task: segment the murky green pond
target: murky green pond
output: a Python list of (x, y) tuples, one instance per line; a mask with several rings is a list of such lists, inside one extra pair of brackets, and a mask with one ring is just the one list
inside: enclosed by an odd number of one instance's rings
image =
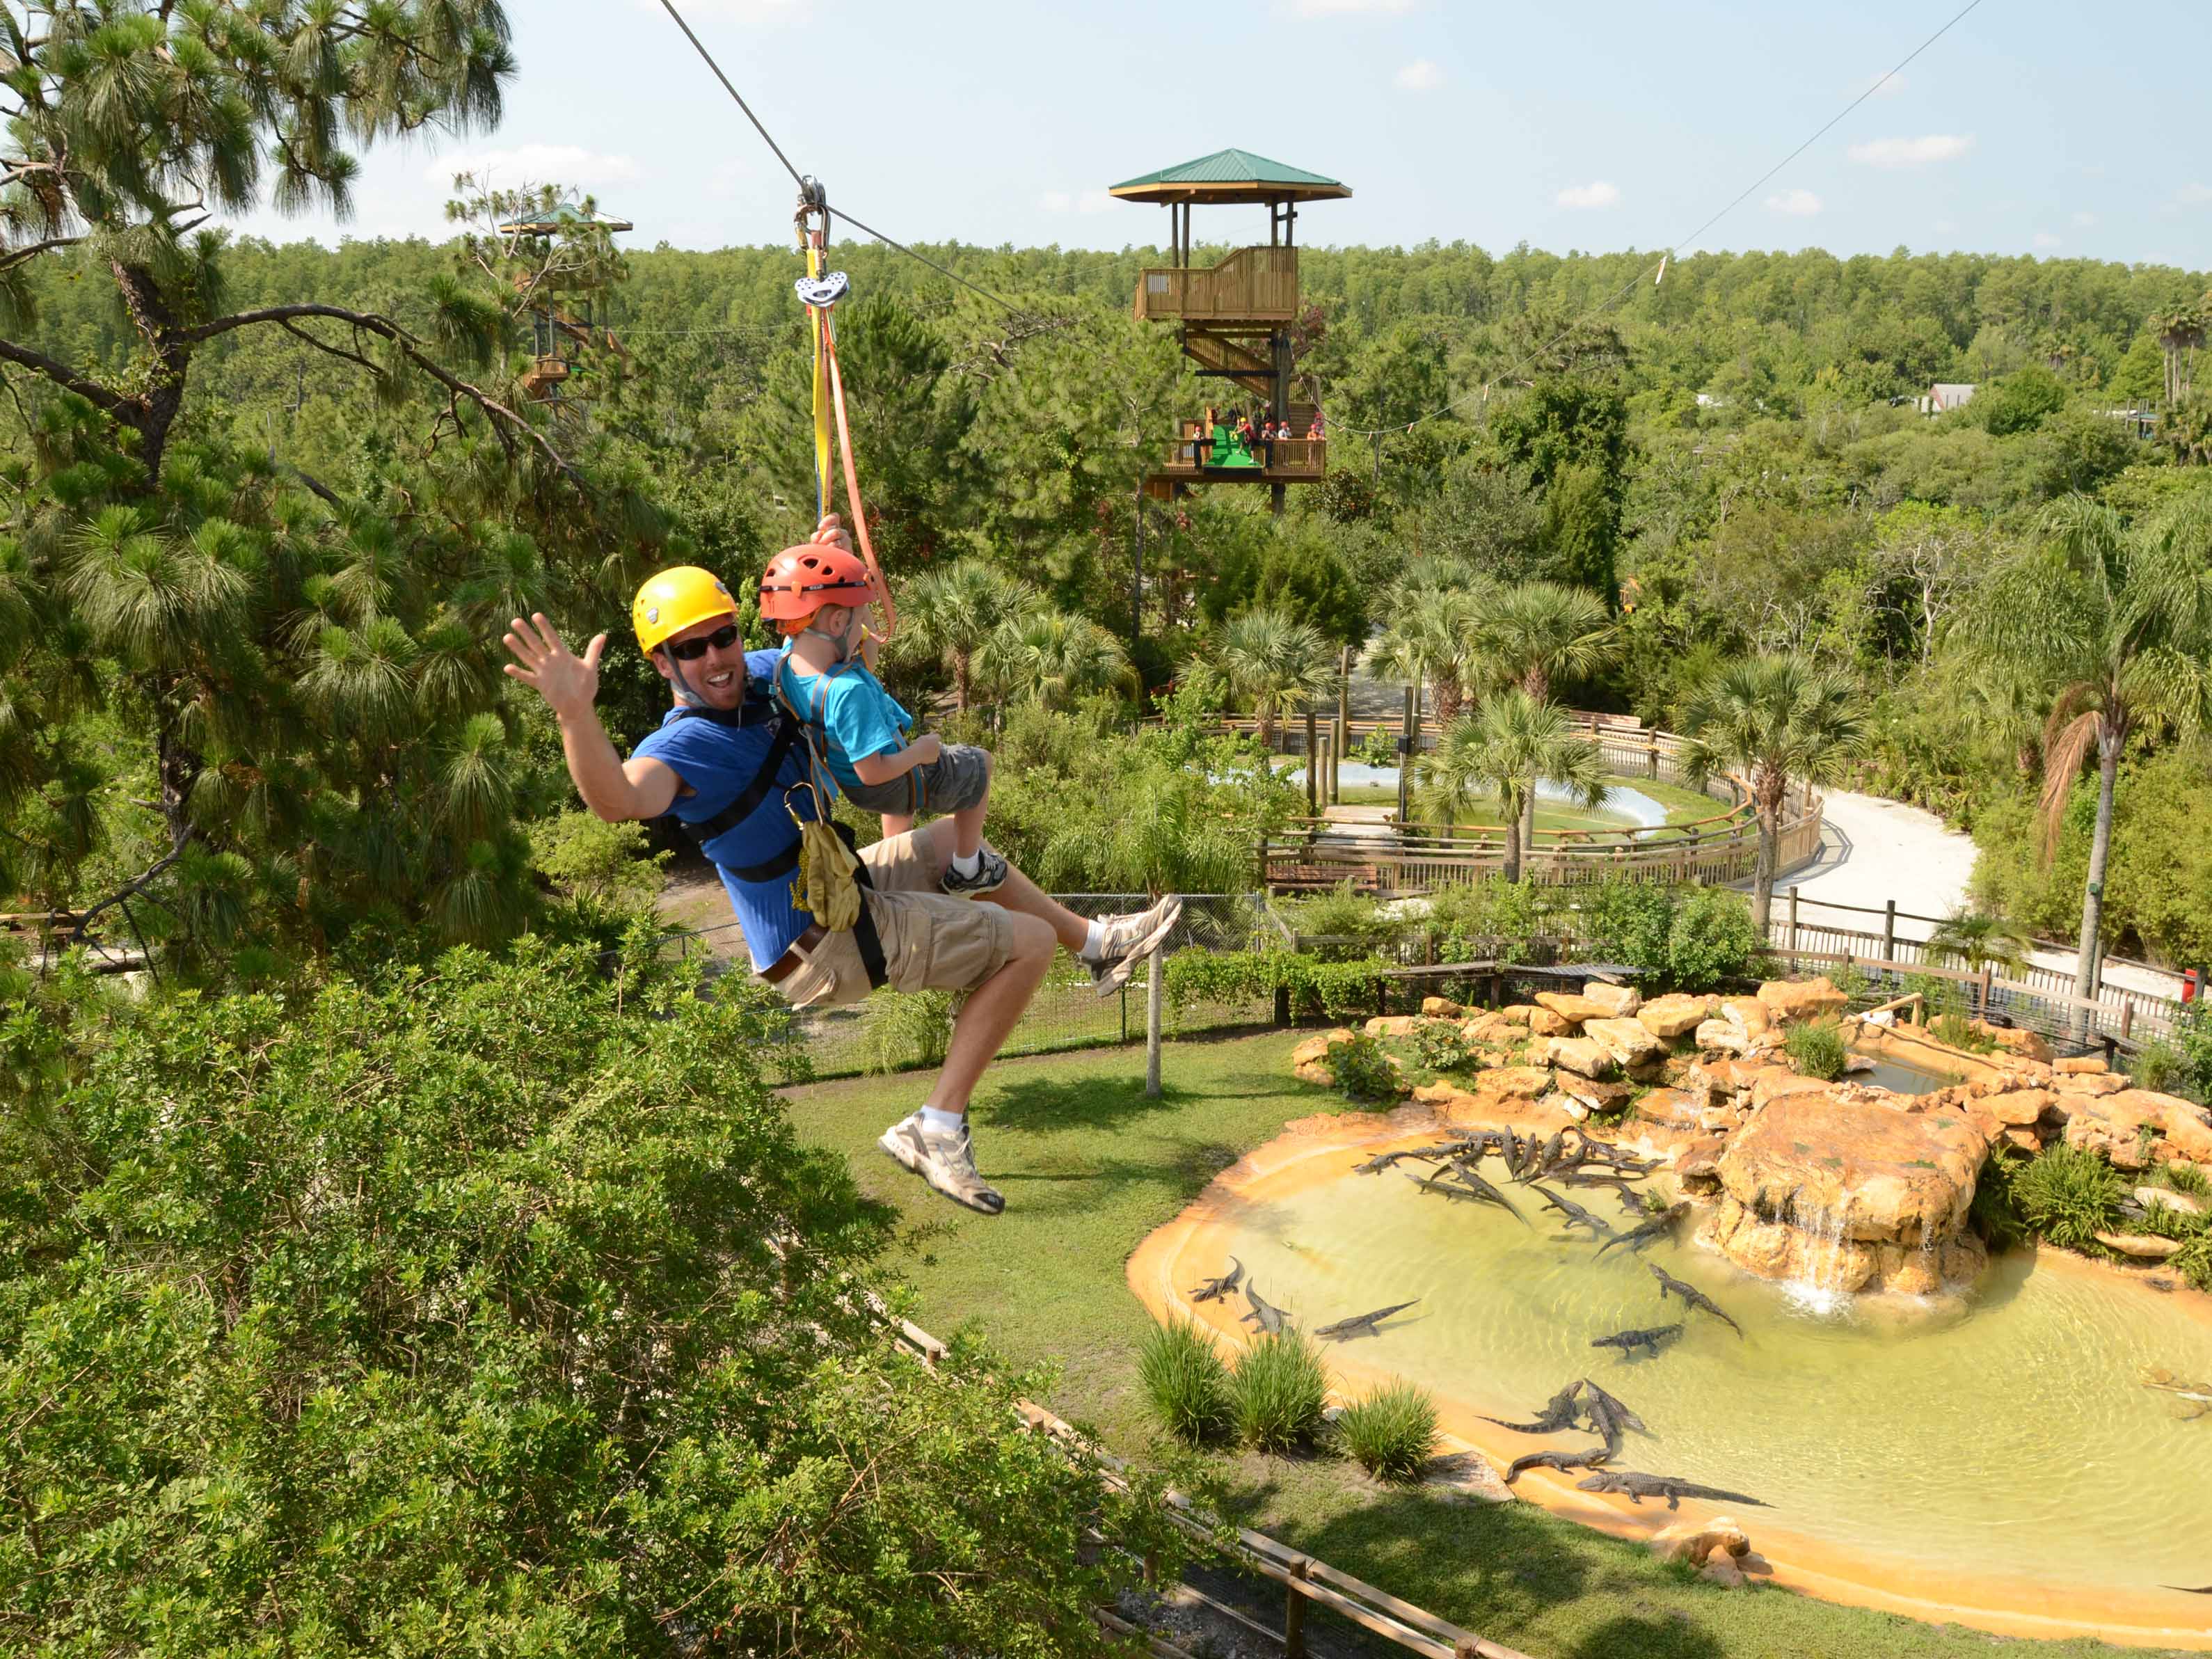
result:
[[(1233, 1228), (1236, 1252), (1262, 1293), (1309, 1328), (1418, 1295), (1419, 1306), (1340, 1352), (1500, 1418), (1527, 1419), (1569, 1380), (1589, 1375), (1642, 1415), (1650, 1437), (1631, 1436), (1614, 1467), (1682, 1478), (1762, 1498), (1790, 1531), (1949, 1569), (2125, 1588), (2212, 1583), (2212, 1416), (2182, 1421), (2172, 1396), (2142, 1386), (2144, 1367), (2212, 1381), (2212, 1328), (2172, 1299), (2139, 1285), (2005, 1258), (1956, 1304), (1821, 1310), (1820, 1298), (1751, 1278), (1687, 1242), (1594, 1260), (1591, 1244), (1563, 1241), (1526, 1188), (1506, 1188), (1531, 1227), (1489, 1207), (1425, 1197), (1396, 1171), (1343, 1179), (1281, 1201), (1254, 1200)], [(1629, 1358), (1589, 1345), (1603, 1334), (1680, 1321), (1686, 1334), (1655, 1358)], [(1711, 1295), (1748, 1334), (1661, 1299), (1648, 1261)], [(1567, 1194), (1624, 1230), (1634, 1221), (1604, 1194)], [(1595, 1444), (1587, 1433), (1528, 1438), (1528, 1450)]]

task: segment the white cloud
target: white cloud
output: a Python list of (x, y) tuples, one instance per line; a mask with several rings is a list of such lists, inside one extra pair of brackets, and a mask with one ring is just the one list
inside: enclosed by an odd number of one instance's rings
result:
[(1559, 205), (1571, 209), (1605, 209), (1616, 205), (1620, 200), (1620, 191), (1611, 183), (1600, 180), (1585, 185), (1571, 186), (1559, 191), (1555, 199)]
[(1401, 15), (1413, 9), (1420, 0), (1294, 0), (1293, 9), (1301, 17), (1314, 17), (1344, 15)]
[(1395, 85), (1400, 88), (1413, 91), (1426, 91), (1435, 89), (1443, 84), (1444, 76), (1440, 66), (1430, 60), (1421, 59), (1410, 64), (1399, 70), (1394, 78)]
[(1812, 216), (1822, 211), (1822, 201), (1814, 191), (1802, 188), (1791, 188), (1766, 198), (1765, 205), (1772, 211), (1793, 216)]
[(1051, 191), (1043, 193), (1040, 199), (1040, 205), (1047, 213), (1063, 214), (1072, 210), (1073, 204), (1073, 197), (1070, 192), (1060, 191)]
[(1956, 160), (1965, 155), (1976, 143), (1972, 135), (1934, 134), (1916, 137), (1883, 138), (1850, 146), (1847, 153), (1852, 161), (1885, 168), (1905, 168)]
[(2071, 216), (2071, 222), (2075, 227), (2084, 228), (2092, 228), (2098, 224), (2099, 219), (2095, 214), (2085, 211), (2077, 211)]
[(1876, 72), (1847, 89), (1854, 95), (1869, 94), (1875, 98), (1887, 98), (1897, 96), (1904, 91), (1907, 84), (1907, 77), (1901, 73), (1892, 73), (1886, 76)]
[(2201, 205), (2212, 202), (2212, 186), (2201, 182), (2193, 182), (2182, 187), (2177, 194), (2177, 201), (2185, 205)]
[(425, 166), (422, 177), (429, 183), (448, 186), (456, 174), (469, 171), (495, 188), (514, 189), (527, 184), (589, 186), (633, 180), (640, 176), (636, 161), (628, 155), (602, 155), (577, 146), (532, 143), (514, 148), (453, 155)]
[(2055, 249), (2063, 246), (2062, 239), (2051, 232), (2039, 231), (2033, 237), (2033, 244), (2037, 249), (2048, 250)]

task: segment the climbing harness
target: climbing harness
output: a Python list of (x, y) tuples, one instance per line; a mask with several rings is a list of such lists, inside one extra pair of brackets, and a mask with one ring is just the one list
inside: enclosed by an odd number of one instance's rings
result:
[(793, 285), (807, 313), (814, 352), (813, 411), (818, 514), (826, 517), (831, 506), (830, 434), (833, 420), (854, 538), (877, 585), (877, 596), (883, 611), (883, 625), (878, 637), (887, 641), (896, 629), (896, 613), (889, 586), (872, 548), (853, 453), (844, 392), (836, 353), (833, 311), (836, 301), (850, 291), (845, 273), (825, 271), (823, 265), (830, 215), (823, 186), (811, 177), (803, 185), (794, 220), (806, 262), (806, 274)]

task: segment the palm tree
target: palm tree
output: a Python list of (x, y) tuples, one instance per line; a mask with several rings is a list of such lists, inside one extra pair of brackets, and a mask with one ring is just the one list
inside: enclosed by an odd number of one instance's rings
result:
[[(1595, 672), (1612, 658), (1619, 644), (1613, 620), (1603, 602), (1587, 589), (1543, 580), (1531, 580), (1499, 589), (1484, 598), (1476, 619), (1476, 638), (1482, 655), (1500, 679), (1516, 684), (1538, 702), (1549, 702), (1553, 680), (1563, 676), (1579, 677)], [(1534, 839), (1534, 797), (1529, 798), (1521, 830), (1524, 840)]]
[[(1431, 687), (1438, 725), (1446, 727), (1459, 717), (1466, 698), (1466, 688), (1478, 659), (1480, 610), (1486, 592), (1475, 574), (1456, 562), (1438, 561), (1395, 585), (1385, 599), (1382, 631), (1367, 653), (1364, 666), (1371, 678), (1396, 677)], [(1420, 752), (1419, 732), (1415, 732), (1415, 753)]]
[(1034, 613), (1042, 603), (1030, 585), (971, 556), (927, 572), (911, 583), (902, 599), (898, 647), (939, 662), (951, 674), (956, 709), (965, 712), (972, 702), (975, 659), (1001, 627)]
[(2203, 653), (2212, 643), (2212, 512), (2199, 500), (2133, 526), (2109, 507), (2078, 495), (2053, 503), (2043, 517), (2041, 541), (2000, 571), (1984, 599), (1960, 623), (1965, 638), (1979, 656), (2033, 669), (2050, 692), (2041, 744), (2044, 776), (2040, 815), (2044, 856), (2050, 857), (2073, 785), (2094, 747), (2099, 767), (2098, 802), (2084, 893), (2075, 994), (2087, 999), (2093, 992), (2119, 762), (2131, 732), (2162, 718), (2191, 728), (2202, 720), (2212, 693)]
[(1849, 677), (1787, 654), (1738, 659), (1706, 681), (1686, 704), (1684, 767), (1698, 787), (1715, 773), (1734, 772), (1747, 782), (1759, 835), (1752, 896), (1754, 923), (1762, 941), (1766, 938), (1782, 815), (1790, 782), (1831, 783), (1841, 781), (1860, 739), (1863, 727), (1855, 689)]
[(2193, 353), (2203, 345), (2212, 320), (2204, 301), (2180, 304), (2170, 310), (2151, 315), (2146, 324), (2158, 339), (2165, 358), (2166, 401), (2170, 406), (2187, 398), (2193, 384)]
[(1986, 965), (2017, 973), (2026, 966), (2030, 940), (2011, 920), (1996, 912), (1960, 907), (1940, 925), (1927, 942), (1926, 950), (1935, 959), (1956, 962), (1967, 971), (1978, 975)]
[(1454, 820), (1479, 795), (1497, 794), (1502, 805), (1507, 836), (1504, 877), (1509, 883), (1521, 880), (1523, 854), (1523, 816), (1531, 813), (1539, 781), (1564, 785), (1575, 802), (1593, 810), (1603, 803), (1607, 787), (1598, 750), (1576, 732), (1568, 710), (1540, 700), (1516, 685), (1483, 700), (1472, 716), (1457, 721), (1443, 733), (1437, 750), (1419, 763), (1424, 785), (1448, 817)]
[(1259, 721), (1259, 738), (1262, 748), (1272, 754), (1277, 720), (1334, 689), (1335, 679), (1334, 655), (1318, 630), (1276, 611), (1257, 610), (1231, 619), (1223, 626), (1212, 653), (1212, 665), (1235, 700), (1249, 702)]
[(985, 680), (1006, 691), (1011, 700), (1039, 701), (1063, 707), (1083, 696), (1108, 690), (1133, 690), (1134, 674), (1125, 650), (1115, 636), (1087, 618), (1056, 611), (1041, 610), (1000, 624), (979, 654), (976, 666)]

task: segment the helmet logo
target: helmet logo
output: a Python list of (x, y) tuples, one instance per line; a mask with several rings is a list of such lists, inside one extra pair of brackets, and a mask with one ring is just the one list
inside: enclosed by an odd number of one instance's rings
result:
[(659, 609), (657, 605), (647, 610), (647, 621), (650, 623), (657, 623), (659, 619)]

